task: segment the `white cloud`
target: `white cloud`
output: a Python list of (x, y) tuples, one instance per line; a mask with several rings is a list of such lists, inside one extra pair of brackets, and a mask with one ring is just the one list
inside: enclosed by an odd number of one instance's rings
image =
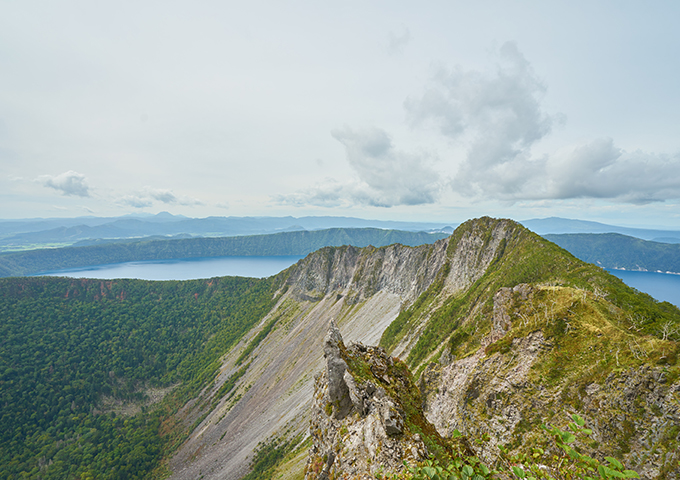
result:
[(512, 202), (525, 200), (593, 198), (630, 203), (645, 203), (680, 198), (680, 155), (671, 156), (645, 153), (640, 151), (628, 152), (616, 147), (612, 139), (602, 138), (549, 155), (538, 157), (532, 155), (532, 147), (551, 132), (553, 125), (563, 122), (562, 115), (550, 115), (542, 110), (541, 100), (546, 88), (514, 43), (505, 43), (500, 50), (500, 61), (494, 72), (465, 71), (459, 67), (449, 70), (442, 67), (435, 75), (429, 88), (418, 98), (409, 97), (404, 104), (410, 123), (414, 126), (434, 124), (441, 134), (466, 150), (466, 154), (450, 184), (454, 191), (469, 198), (503, 200)]
[(272, 197), (276, 202), (295, 206), (310, 205), (329, 207), (344, 205), (364, 205), (386, 207), (401, 205), (414, 205), (435, 203), (441, 188), (439, 175), (430, 165), (430, 160), (427, 154), (406, 153), (395, 149), (389, 136), (384, 130), (373, 128), (354, 130), (348, 127), (332, 130), (331, 135), (345, 146), (347, 159), (356, 175), (356, 181), (343, 183), (330, 179), (312, 188), (290, 195), (281, 195)]
[(433, 122), (442, 134), (455, 141), (464, 143), (467, 148), (467, 155), (452, 183), (454, 189), (463, 194), (472, 194), (488, 189), (489, 183), (501, 194), (511, 194), (523, 185), (531, 146), (550, 132), (555, 118), (543, 112), (540, 103), (540, 97), (545, 93), (545, 86), (535, 75), (530, 65), (514, 43), (508, 42), (501, 47), (499, 64), (494, 72), (465, 71), (459, 67), (449, 70), (442, 67), (435, 75), (430, 86), (420, 98), (409, 98), (404, 102), (409, 120), (414, 125)]
[(360, 179), (368, 188), (366, 192), (354, 194), (356, 200), (362, 203), (378, 206), (413, 205), (433, 203), (438, 195), (440, 187), (438, 174), (431, 168), (428, 155), (408, 153), (396, 150), (389, 135), (383, 130), (376, 128), (369, 128), (361, 130), (353, 130), (348, 127), (331, 131), (333, 136), (345, 146), (348, 162), (358, 175)]
[(152, 206), (155, 202), (159, 202), (170, 205), (195, 206), (204, 205), (203, 201), (184, 195), (177, 197), (171, 190), (154, 188), (146, 186), (141, 191), (122, 197), (117, 203), (136, 208), (146, 208)]
[(138, 195), (126, 195), (120, 199), (117, 203), (135, 208), (146, 208), (152, 206), (153, 202), (146, 197)]
[(72, 196), (89, 197), (90, 195), (85, 175), (79, 173), (74, 171), (68, 171), (55, 176), (49, 175), (41, 175), (38, 179), (44, 186), (55, 189), (65, 196)]
[(349, 206), (353, 203), (351, 199), (354, 195), (355, 185), (347, 183), (342, 184), (333, 179), (326, 179), (324, 182), (307, 189), (292, 194), (282, 195), (275, 195), (271, 197), (274, 202), (279, 204), (300, 207), (311, 206), (328, 207)]
[(560, 152), (546, 160), (543, 173), (543, 188), (537, 192), (543, 197), (557, 199), (580, 198), (603, 198), (629, 203), (641, 204), (680, 198), (680, 155), (671, 156), (645, 153), (641, 151), (627, 152), (615, 146), (612, 139), (604, 138)]
[(169, 204), (173, 204), (177, 203), (177, 199), (175, 195), (169, 190), (165, 189), (148, 189), (147, 192), (150, 197), (154, 199), (163, 203)]
[(203, 201), (185, 195), (177, 196), (169, 189), (159, 189), (147, 187), (145, 189), (146, 194), (152, 199), (166, 204), (173, 205), (191, 206), (204, 205)]

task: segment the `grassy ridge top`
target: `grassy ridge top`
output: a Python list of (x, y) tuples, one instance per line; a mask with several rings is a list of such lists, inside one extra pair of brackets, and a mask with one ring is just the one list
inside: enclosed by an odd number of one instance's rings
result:
[(462, 292), (444, 299), (439, 298), (444, 286), (444, 278), (450, 270), (443, 268), (441, 277), (408, 309), (402, 312), (383, 334), (380, 344), (388, 350), (392, 349), (424, 318), (429, 318), (426, 326), (421, 332), (407, 359), (407, 363), (413, 368), (418, 368), (444, 341), (448, 341), (449, 348), (455, 352), (463, 342), (474, 348), (479, 345), (479, 341), (490, 329), (495, 294), (501, 287), (513, 287), (519, 284), (559, 285), (593, 293), (604, 298), (633, 318), (642, 319), (635, 325), (642, 334), (659, 335), (663, 325), (669, 322), (680, 325), (680, 309), (667, 302), (658, 302), (650, 296), (626, 285), (619, 279), (596, 266), (579, 260), (570, 253), (551, 242), (535, 234), (516, 222), (485, 217), (465, 222), (453, 233), (449, 246), (449, 256), (453, 255), (462, 240), (471, 237), (478, 238), (483, 245), (480, 251), (467, 254), (482, 254), (491, 242), (491, 232), (502, 223), (505, 229), (505, 235), (494, 252), (494, 258), (485, 272), (476, 282)]
[(411, 246), (432, 243), (448, 235), (440, 233), (412, 232), (371, 228), (333, 228), (328, 230), (284, 232), (275, 234), (212, 238), (198, 238), (159, 240), (144, 240), (135, 242), (111, 243), (80, 247), (71, 247), (0, 254), (0, 277), (28, 275), (48, 271), (124, 262), (227, 256), (267, 256), (306, 255), (323, 247), (349, 245), (364, 247), (371, 245), (378, 247), (398, 243)]

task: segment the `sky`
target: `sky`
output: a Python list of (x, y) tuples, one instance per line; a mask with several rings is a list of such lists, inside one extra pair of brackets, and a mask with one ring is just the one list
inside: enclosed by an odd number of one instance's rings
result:
[(680, 1), (594, 1), (339, 1), (43, 1), (0, 2), (0, 218), (100, 216), (167, 212), (195, 217), (218, 216), (337, 215), (389, 220), (458, 222), (484, 215), (522, 219), (560, 216), (621, 225), (680, 229), (680, 28)]

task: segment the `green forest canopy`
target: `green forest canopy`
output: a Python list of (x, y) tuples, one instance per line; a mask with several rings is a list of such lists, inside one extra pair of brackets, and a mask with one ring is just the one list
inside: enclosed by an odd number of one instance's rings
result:
[(145, 478), (157, 464), (164, 446), (159, 431), (161, 412), (142, 413), (130, 418), (121, 418), (111, 414), (95, 414), (103, 395), (126, 401), (141, 400), (146, 387), (177, 385), (172, 394), (176, 403), (181, 403), (196, 395), (199, 388), (214, 378), (220, 356), (226, 352), (273, 307), (273, 296), (280, 277), (259, 280), (233, 277), (179, 282), (153, 282), (137, 280), (108, 281), (39, 277), (0, 279), (0, 403), (3, 407), (0, 419), (0, 478), (18, 478), (21, 474), (33, 478)]

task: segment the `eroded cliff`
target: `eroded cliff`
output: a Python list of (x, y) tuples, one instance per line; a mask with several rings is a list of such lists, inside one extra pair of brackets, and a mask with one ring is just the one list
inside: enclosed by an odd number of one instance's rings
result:
[[(308, 435), (315, 375), (323, 366), (323, 341), (329, 320), (336, 321), (347, 339), (376, 344), (385, 328), (394, 320), (404, 306), (408, 305), (436, 280), (447, 261), (448, 238), (431, 245), (412, 247), (397, 245), (377, 249), (348, 247), (324, 248), (310, 255), (284, 273), (280, 299), (271, 313), (224, 358), (220, 374), (214, 384), (181, 411), (179, 417), (193, 432), (168, 464), (174, 479), (206, 478), (237, 479), (247, 473), (253, 454), (260, 443), (273, 438), (291, 438)], [(306, 456), (302, 455), (295, 461), (299, 463), (298, 473), (302, 472)]]
[[(680, 311), (636, 293), (597, 267), (583, 263), (513, 221), (484, 218), (464, 223), (450, 238), (425, 247), (325, 248), (309, 256), (284, 273), (277, 306), (223, 360), (218, 380), (182, 410), (180, 418), (193, 432), (169, 464), (174, 479), (212, 478), (237, 479), (244, 475), (258, 445), (269, 440), (306, 437), (311, 421), (313, 441), (310, 461), (302, 450), (287, 457), (276, 478), (300, 478), (305, 464), (310, 478), (324, 474), (371, 475), (379, 464), (396, 468), (403, 460), (420, 461), (431, 453), (433, 435), (450, 436), (457, 430), (472, 438), (489, 438), (479, 453), (493, 463), (500, 446), (518, 452), (538, 440), (534, 435), (544, 421), (563, 426), (569, 413), (580, 413), (592, 423), (596, 442), (589, 446), (594, 455), (617, 454), (638, 468), (646, 478), (673, 475), (677, 471), (678, 399), (677, 338), (658, 332), (665, 322), (680, 326)], [(412, 428), (406, 401), (400, 397), (401, 388), (391, 388), (409, 375), (406, 364), (419, 380), (426, 420), (437, 428), (431, 436)], [(330, 321), (350, 344), (324, 338)]]

